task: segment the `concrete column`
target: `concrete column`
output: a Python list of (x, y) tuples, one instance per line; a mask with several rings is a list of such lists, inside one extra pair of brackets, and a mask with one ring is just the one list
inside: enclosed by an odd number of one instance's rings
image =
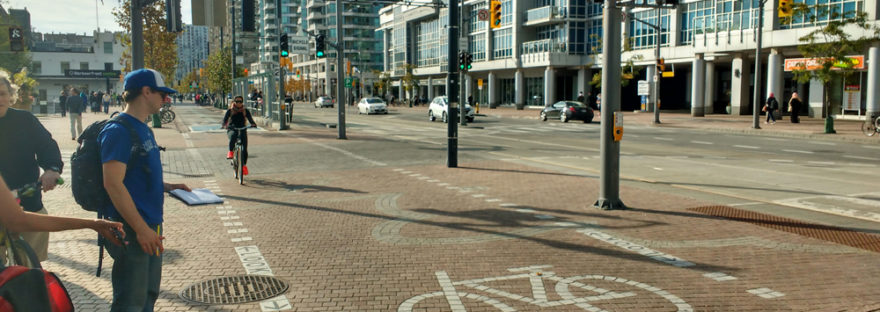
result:
[(823, 114), (823, 107), (822, 103), (824, 95), (824, 91), (822, 81), (815, 79), (811, 79), (809, 86), (809, 97), (808, 101), (809, 109), (809, 116), (815, 118), (821, 118)]
[(400, 80), (399, 83), (399, 88), (398, 97), (399, 101), (403, 103), (405, 100), (406, 99), (405, 84), (403, 80)]
[(555, 92), (555, 70), (551, 67), (548, 66), (545, 70), (545, 75), (544, 98), (544, 105), (548, 106), (556, 101)]
[(672, 10), (670, 14), (669, 26), (666, 28), (669, 30), (668, 37), (669, 42), (672, 43), (670, 46), (678, 46), (681, 40), (679, 31), (673, 31), (681, 29), (681, 20), (682, 6), (676, 6), (676, 9)]
[(767, 92), (762, 99), (763, 100), (769, 97), (769, 93), (773, 92), (780, 105), (780, 109), (783, 102), (784, 104), (783, 93), (783, 66), (782, 55), (774, 48), (768, 56), (767, 77)]
[(751, 67), (748, 60), (740, 54), (735, 57), (732, 63), (731, 91), (731, 115), (742, 115), (747, 114), (751, 111), (750, 102), (750, 96), (751, 94), (749, 89), (751, 80)]
[(587, 77), (587, 70), (585, 69), (579, 69), (578, 72), (577, 77), (576, 88), (577, 88), (576, 92), (578, 93), (583, 92), (585, 95), (585, 97), (588, 96), (587, 89), (588, 82)]
[(523, 74), (521, 69), (517, 69), (515, 76), (515, 105), (519, 107), (520, 106), (525, 105), (525, 92), (524, 79)]
[[(646, 79), (651, 89), (651, 93), (656, 92), (654, 85), (654, 77), (656, 73), (657, 69), (655, 65), (650, 65), (646, 67)], [(652, 112), (654, 111), (653, 98), (650, 94), (647, 97), (647, 103), (644, 111)]]
[(429, 77), (428, 80), (428, 101), (432, 101), (435, 96), (434, 93), (434, 82), (433, 84), (434, 79), (431, 77)]
[(494, 108), (499, 105), (499, 101), (496, 95), (498, 87), (496, 75), (491, 71), (488, 76), (488, 99), (490, 108)]
[(875, 45), (869, 49), (868, 56), (868, 79), (866, 89), (867, 87), (867, 101), (866, 108), (868, 116), (876, 115), (880, 110), (880, 47)]
[[(467, 97), (473, 94), (473, 83), (472, 79), (470, 75), (464, 75), (464, 81), (463, 81), (465, 88), (465, 97), (463, 101), (464, 103), (467, 99)], [(467, 103), (472, 105), (474, 104), (472, 103)]]
[(704, 87), (705, 91), (704, 104), (704, 114), (714, 113), (715, 87), (715, 76), (714, 61), (706, 61), (704, 65), (705, 67), (705, 83)]
[(880, 1), (874, 1), (871, 4), (872, 1), (866, 1), (865, 6), (865, 11), (867, 14), (867, 20), (876, 20), (880, 19)]
[(693, 61), (691, 79), (691, 114), (695, 117), (700, 117), (704, 116), (705, 82), (705, 67), (702, 54), (696, 54)]

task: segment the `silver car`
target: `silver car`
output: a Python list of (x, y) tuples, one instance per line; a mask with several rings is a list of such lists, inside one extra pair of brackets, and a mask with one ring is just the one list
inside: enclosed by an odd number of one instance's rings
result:
[(380, 114), (378, 113), (387, 114), (388, 112), (386, 103), (380, 99), (376, 97), (367, 97), (362, 99), (357, 103), (358, 113), (361, 114), (374, 114), (372, 113)]
[[(448, 122), (448, 100), (446, 96), (439, 96), (434, 98), (430, 104), (428, 113), (430, 121), (434, 121), (439, 118), (444, 122)], [(464, 113), (466, 118), (468, 122), (472, 122), (474, 120), (475, 112), (469, 104), (465, 104)]]
[(314, 103), (316, 108), (329, 107), (333, 108), (331, 107), (335, 106), (333, 101), (330, 97), (326, 96), (321, 96), (316, 99)]

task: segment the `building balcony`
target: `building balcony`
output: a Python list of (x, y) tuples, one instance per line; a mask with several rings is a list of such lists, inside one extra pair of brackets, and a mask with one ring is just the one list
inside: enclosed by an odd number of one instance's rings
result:
[(557, 40), (545, 39), (536, 41), (524, 42), (521, 48), (521, 62), (524, 67), (562, 66), (576, 66), (585, 64), (585, 55), (569, 54), (570, 50), (567, 42), (560, 42)]
[(566, 9), (562, 7), (550, 6), (543, 7), (532, 9), (524, 13), (524, 26), (538, 26), (564, 22), (567, 15)]
[(313, 7), (325, 5), (323, 0), (310, 0), (308, 1), (307, 2), (306, 7)]
[(320, 12), (312, 12), (307, 15), (307, 19), (309, 20), (320, 19), (324, 17), (324, 14)]

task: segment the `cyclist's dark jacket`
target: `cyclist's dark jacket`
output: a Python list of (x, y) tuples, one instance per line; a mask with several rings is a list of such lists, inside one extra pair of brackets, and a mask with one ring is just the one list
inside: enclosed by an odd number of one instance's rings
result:
[(245, 114), (237, 113), (233, 113), (233, 109), (228, 109), (223, 119), (222, 124), (228, 128), (239, 128), (246, 127), (247, 125), (245, 118), (249, 121), (252, 125), (257, 123), (253, 119), (248, 109), (243, 109)]
[[(0, 173), (10, 189), (19, 188), (27, 184), (36, 182), (40, 176), (40, 167), (46, 169), (55, 168), (60, 172), (63, 167), (63, 163), (58, 145), (47, 130), (31, 112), (9, 108), (6, 115), (0, 119)], [(21, 204), (26, 211), (36, 212), (42, 209), (41, 192), (37, 191), (32, 196), (21, 198)]]

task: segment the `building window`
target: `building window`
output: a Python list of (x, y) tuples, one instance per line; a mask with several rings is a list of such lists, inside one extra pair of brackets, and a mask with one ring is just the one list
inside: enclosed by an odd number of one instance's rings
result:
[(83, 70), (89, 70), (89, 63), (87, 62), (80, 62), (80, 69)]
[(602, 4), (594, 4), (596, 3), (587, 5), (587, 17), (597, 17), (602, 16), (603, 12), (603, 9)]
[(39, 61), (33, 61), (32, 64), (32, 70), (33, 74), (37, 75), (41, 74), (42, 69), (41, 62)]
[[(860, 12), (864, 11), (864, 0), (827, 0), (818, 2), (824, 6), (819, 9), (813, 7), (807, 14), (800, 14), (793, 16), (790, 24), (782, 24), (779, 28), (786, 29), (802, 28), (826, 24), (831, 21), (840, 20), (844, 18), (853, 17), (855, 12)], [(812, 7), (817, 2), (814, 0), (793, 0), (794, 3), (806, 4)]]
[(513, 19), (513, 0), (502, 0), (502, 10), (501, 27), (508, 26), (512, 25)]
[(721, 31), (747, 29), (753, 29), (757, 20), (757, 14), (759, 14), (759, 4), (760, 0), (715, 0), (714, 24), (717, 26), (714, 30)]
[(493, 59), (499, 59), (508, 58), (512, 56), (512, 30), (510, 28), (496, 31), (493, 34)]
[(107, 54), (113, 54), (113, 43), (111, 42), (103, 42), (104, 46), (104, 53)]
[[(631, 30), (629, 38), (632, 49), (645, 49), (655, 47), (656, 33), (654, 28), (635, 20), (638, 19), (653, 25), (657, 25), (657, 21), (656, 10), (652, 10), (654, 9), (633, 13), (633, 15), (636, 19), (630, 19), (630, 28)], [(669, 9), (662, 9), (660, 16), (660, 38), (661, 46), (668, 46), (669, 24)]]
[(501, 100), (500, 98), (501, 104), (513, 104), (515, 100), (516, 89), (515, 88), (515, 79), (498, 79), (500, 90)]
[(692, 44), (695, 34), (704, 34), (706, 29), (711, 29), (713, 20), (712, 18), (713, 10), (712, 0), (705, 0), (697, 2), (688, 3), (682, 13), (681, 24), (681, 44)]
[(104, 70), (108, 71), (112, 71), (113, 69), (113, 63), (104, 63)]
[(473, 61), (486, 61), (486, 33), (480, 33), (478, 34), (469, 36), (469, 43), (468, 50), (473, 57)]
[(439, 20), (431, 20), (419, 23), (416, 29), (417, 33), (416, 38), (417, 51), (416, 52), (418, 67), (429, 66), (436, 66), (440, 64), (439, 41)]
[(527, 105), (537, 106), (539, 105), (543, 106), (544, 84), (544, 77), (525, 77), (526, 100)]
[(602, 52), (602, 40), (603, 36), (602, 19), (592, 19), (587, 22), (591, 25), (587, 30), (587, 44), (589, 47), (591, 54), (598, 54)]
[(568, 43), (567, 52), (570, 54), (586, 54), (586, 47), (585, 43), (586, 37), (585, 22), (570, 22), (568, 25)]
[(470, 12), (470, 26), (469, 30), (471, 33), (486, 30), (488, 24), (484, 21), (479, 21), (477, 16), (480, 9), (488, 9), (488, 3), (486, 2), (475, 3), (475, 4), (471, 6)]
[(62, 74), (66, 74), (66, 73), (70, 68), (70, 63), (68, 62), (61, 62), (60, 65)]

